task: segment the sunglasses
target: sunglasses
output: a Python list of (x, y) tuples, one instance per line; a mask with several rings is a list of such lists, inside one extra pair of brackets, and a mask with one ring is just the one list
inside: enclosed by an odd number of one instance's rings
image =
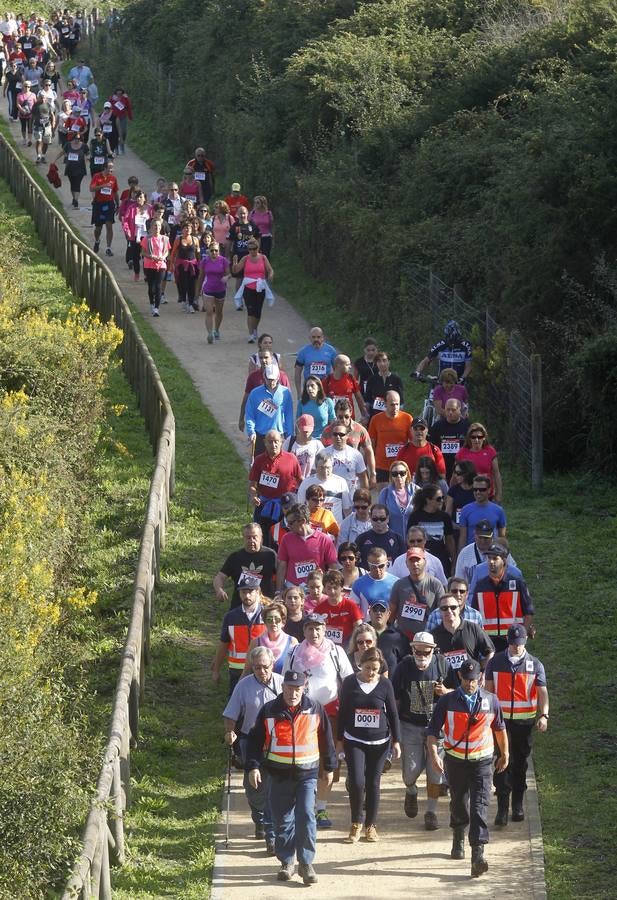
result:
[(394, 472), (395, 471), (391, 472), (392, 477), (406, 477), (407, 473), (404, 471), (398, 471)]
[(388, 517), (377, 517), (371, 516), (371, 521), (375, 522), (379, 522), (383, 523), (388, 521)]
[(473, 492), (486, 492), (488, 491), (488, 487), (473, 487)]
[(468, 589), (463, 587), (459, 588), (452, 588), (450, 589), (451, 593), (460, 594), (464, 594), (466, 593)]
[(455, 611), (459, 609), (458, 605), (449, 605), (447, 606), (441, 606), (439, 607), (440, 611)]
[(357, 639), (356, 642), (357, 645), (371, 645), (373, 644), (373, 640), (371, 639)]
[(386, 568), (387, 564), (388, 563), (378, 563), (380, 564), (374, 563), (369, 563), (369, 567), (372, 568), (378, 569), (382, 569)]
[(269, 617), (264, 619), (265, 623), (269, 624), (276, 623), (280, 623), (282, 622), (282, 618), (273, 618)]
[(433, 651), (432, 650), (420, 651), (415, 648), (412, 648), (413, 655), (419, 657), (427, 657), (431, 655)]
[(362, 509), (364, 510), (369, 508), (369, 504), (354, 504), (354, 509), (359, 510), (357, 509)]
[(483, 440), (486, 436), (482, 434), (472, 434), (471, 436), (470, 434), (470, 439), (475, 440)]
[(309, 501), (320, 502), (324, 502), (326, 497), (322, 496), (312, 496), (307, 498)]
[(345, 433), (337, 432), (333, 432), (333, 437), (343, 438), (346, 437), (346, 431)]
[(442, 502), (444, 499), (443, 495), (437, 495), (432, 499), (437, 502)]

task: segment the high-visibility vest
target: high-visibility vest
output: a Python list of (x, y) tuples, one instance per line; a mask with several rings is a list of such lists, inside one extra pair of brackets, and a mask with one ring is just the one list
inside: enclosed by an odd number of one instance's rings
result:
[(265, 760), (275, 763), (286, 765), (293, 765), (305, 768), (313, 768), (318, 765), (320, 757), (318, 739), (318, 733), (320, 718), (318, 714), (309, 710), (302, 710), (295, 716), (288, 715), (280, 718), (268, 717), (264, 718), (265, 733), (264, 756)]
[(510, 625), (523, 622), (523, 615), (519, 590), (492, 590), (478, 592), (476, 596), (478, 608), (484, 619), (484, 629), (490, 636), (507, 637), (507, 632)]
[(494, 713), (481, 710), (471, 714), (467, 712), (448, 709), (444, 723), (444, 749), (449, 755), (462, 760), (476, 760), (493, 757), (494, 745), (491, 726), (494, 719)]
[(504, 718), (518, 720), (523, 720), (535, 718), (537, 710), (537, 692), (535, 672), (493, 671), (492, 676), (496, 694), (501, 706)]
[(247, 653), (251, 640), (258, 637), (266, 631), (266, 627), (264, 623), (259, 622), (251, 625), (241, 624), (227, 626), (230, 637), (230, 641), (228, 645), (228, 662), (229, 668), (238, 669), (243, 669), (245, 665)]

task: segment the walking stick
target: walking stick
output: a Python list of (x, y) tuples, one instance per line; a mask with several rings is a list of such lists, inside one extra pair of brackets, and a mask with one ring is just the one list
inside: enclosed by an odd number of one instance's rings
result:
[[(250, 459), (249, 472), (252, 467), (255, 457), (255, 453), (256, 435), (251, 436), (250, 449)], [(247, 491), (247, 512), (254, 512), (256, 507), (252, 504), (250, 491)]]
[(226, 850), (229, 846), (230, 811), (231, 785), (232, 755), (232, 750), (230, 746), (228, 751), (227, 774), (227, 785), (226, 792), (227, 796), (226, 803), (226, 829), (225, 844)]

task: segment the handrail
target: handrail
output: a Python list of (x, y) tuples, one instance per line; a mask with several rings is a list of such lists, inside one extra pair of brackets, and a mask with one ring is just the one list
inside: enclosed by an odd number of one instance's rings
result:
[(159, 573), (160, 554), (165, 542), (169, 500), (173, 494), (175, 479), (175, 419), (166, 391), (147, 346), (138, 330), (128, 305), (110, 269), (74, 232), (64, 217), (53, 205), (26, 169), (13, 146), (0, 134), (0, 172), (18, 201), (31, 215), (37, 231), (51, 258), (62, 272), (75, 297), (83, 297), (105, 322), (113, 318), (123, 334), (120, 352), (124, 372), (138, 400), (156, 456), (155, 468), (151, 481), (134, 582), (132, 609), (113, 701), (110, 728), (96, 790), (82, 835), (82, 851), (63, 893), (63, 900), (111, 898), (110, 860), (120, 866), (124, 861), (124, 812), (130, 800), (130, 751), (138, 739), (140, 701), (144, 694), (145, 665), (148, 661), (150, 628), (154, 610), (154, 592)]

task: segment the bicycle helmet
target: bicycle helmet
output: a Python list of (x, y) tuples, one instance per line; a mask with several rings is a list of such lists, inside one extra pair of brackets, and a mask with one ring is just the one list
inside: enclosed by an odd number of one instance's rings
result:
[(449, 320), (444, 329), (444, 336), (449, 345), (453, 345), (457, 343), (462, 339), (462, 335), (459, 324), (454, 320)]

